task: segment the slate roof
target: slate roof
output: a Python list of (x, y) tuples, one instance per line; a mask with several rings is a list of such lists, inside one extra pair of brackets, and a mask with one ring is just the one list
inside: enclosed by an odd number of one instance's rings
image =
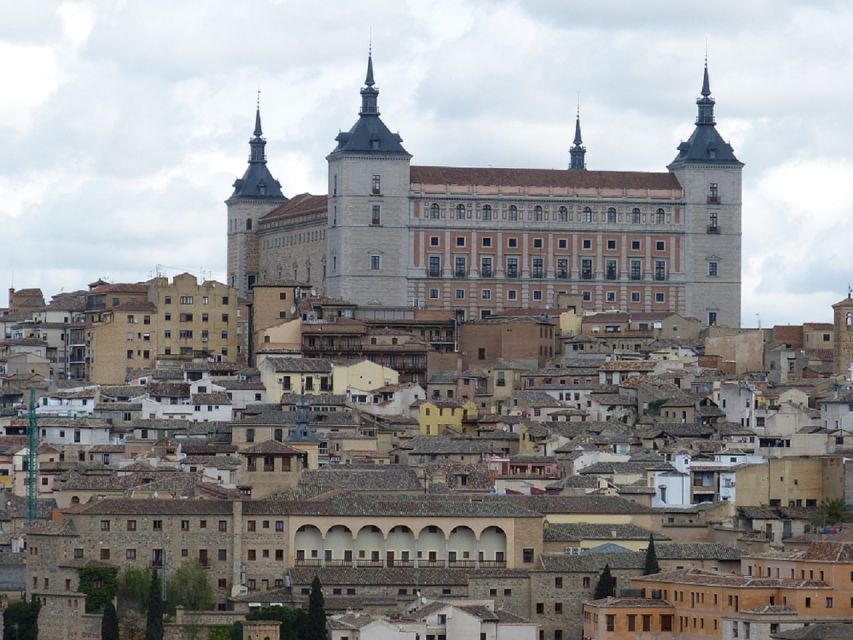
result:
[(239, 453), (246, 455), (305, 455), (305, 451), (295, 448), (274, 440), (267, 441), (258, 443), (240, 450)]
[(332, 364), (330, 360), (315, 358), (285, 357), (269, 357), (264, 361), (270, 364), (275, 372), (327, 373), (332, 372)]
[(587, 539), (611, 539), (634, 540), (648, 540), (651, 532), (633, 524), (601, 524), (579, 523), (551, 523), (544, 530), (544, 540), (557, 542)]
[[(300, 216), (306, 214), (315, 213), (326, 214), (328, 207), (328, 197), (325, 195), (313, 195), (309, 193), (303, 193), (294, 196), (289, 200), (271, 211), (260, 218), (259, 223), (263, 225), (276, 221)], [(283, 286), (300, 286), (296, 283), (287, 283)], [(275, 286), (271, 283), (264, 283), (265, 286)]]
[(306, 470), (301, 473), (299, 481), (300, 486), (307, 486), (313, 489), (354, 489), (364, 491), (417, 491), (423, 489), (416, 469), (397, 465), (337, 465), (314, 470)]
[(782, 587), (821, 589), (831, 589), (830, 585), (822, 581), (774, 578), (763, 578), (731, 574), (724, 574), (695, 569), (685, 569), (654, 574), (650, 576), (644, 576), (643, 579), (651, 579), (657, 581), (678, 584), (691, 584), (730, 587), (753, 588)]
[(415, 184), (444, 185), (467, 185), (522, 187), (530, 186), (564, 188), (646, 189), (659, 190), (680, 190), (681, 186), (674, 174), (661, 172), (579, 171), (548, 169), (527, 169), (480, 167), (412, 166), (410, 170), (410, 183)]
[(92, 501), (76, 509), (77, 512), (86, 515), (102, 515), (109, 516), (132, 515), (159, 515), (182, 514), (211, 515), (222, 515), (231, 514), (232, 506), (229, 501), (215, 500), (192, 500), (151, 498), (147, 499), (115, 498), (104, 498), (104, 499)]
[(674, 542), (658, 542), (656, 534), (655, 545), (655, 550), (659, 559), (671, 560), (679, 560), (683, 559), (702, 560), (739, 561), (742, 554), (741, 550), (735, 547), (717, 543), (693, 543), (689, 544)]
[(650, 508), (616, 496), (598, 496), (594, 495), (574, 496), (530, 495), (513, 496), (502, 498), (523, 508), (543, 514), (580, 513), (613, 514), (646, 513), (655, 512)]
[(410, 451), (414, 455), (480, 454), (487, 453), (497, 453), (501, 450), (491, 442), (475, 439), (451, 438), (440, 436), (419, 436), (412, 439), (402, 447)]
[(672, 465), (663, 461), (628, 461), (626, 462), (598, 462), (586, 467), (579, 472), (580, 475), (595, 475), (632, 474), (636, 473), (643, 474), (649, 471), (677, 471)]
[(770, 636), (773, 640), (849, 640), (853, 635), (853, 624), (836, 622), (831, 623), (817, 622), (800, 628), (782, 631)]
[(219, 392), (192, 394), (191, 401), (193, 405), (218, 405), (227, 406), (232, 404), (232, 401), (224, 391), (217, 391)]
[(392, 567), (388, 568), (372, 568), (368, 570), (354, 570), (348, 567), (294, 567), (289, 569), (294, 584), (302, 585), (311, 583), (316, 574), (323, 585), (395, 585), (408, 586), (419, 585), (428, 586), (451, 585), (467, 585), (469, 576), (474, 575), (478, 577), (494, 576), (495, 578), (508, 577), (523, 577), (527, 575), (527, 571), (507, 569), (461, 569)]
[(148, 396), (153, 397), (184, 397), (189, 398), (190, 394), (190, 384), (183, 382), (178, 383), (172, 382), (152, 382), (147, 385)]

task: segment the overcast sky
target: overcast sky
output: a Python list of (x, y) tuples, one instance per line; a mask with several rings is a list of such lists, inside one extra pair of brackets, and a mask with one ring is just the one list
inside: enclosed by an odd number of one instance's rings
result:
[(371, 29), (380, 108), (387, 126), (400, 132), (415, 164), (560, 168), (567, 165), (578, 92), (589, 169), (663, 171), (692, 129), (707, 41), (718, 128), (745, 164), (743, 216), (743, 325), (792, 322), (825, 321), (853, 278), (850, 241), (853, 236), (853, 118), (853, 2), (746, 0), (705, 3), (654, 0), (530, 1), (305, 1), (161, 0), (51, 3), (0, 0), (0, 76), (4, 84), (0, 108), (0, 288), (40, 286), (47, 295), (78, 288), (99, 277), (122, 282), (150, 278), (158, 263), (166, 274), (203, 270), (224, 281), (226, 233), (225, 200), (245, 167), (258, 87), (270, 167), (288, 196), (303, 192), (326, 193), (326, 156), (339, 129), (348, 129), (356, 119)]

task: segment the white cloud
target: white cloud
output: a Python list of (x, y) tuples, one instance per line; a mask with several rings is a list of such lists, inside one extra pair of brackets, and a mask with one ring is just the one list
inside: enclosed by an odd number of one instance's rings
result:
[(849, 105), (853, 99), (852, 5), (827, 2), (720, 1), (711, 13), (703, 6), (657, 0), (634, 4), (611, 0), (554, 3), (542, 0), (437, 2), (365, 0), (336, 4), (258, 1), (246, 6), (223, 0), (20, 3), (0, 0), (0, 74), (6, 82), (0, 113), (0, 278), (51, 292), (77, 287), (100, 276), (134, 280), (146, 277), (158, 263), (196, 270), (201, 266), (221, 276), (225, 260), (224, 200), (244, 168), (257, 88), (261, 87), (264, 126), (271, 169), (289, 194), (326, 190), (325, 160), (338, 130), (349, 128), (356, 118), (368, 36), (372, 28), (382, 119), (401, 134), (416, 163), (558, 167), (566, 165), (577, 94), (581, 93), (584, 134), (590, 168), (663, 170), (692, 128), (706, 37), (710, 45), (711, 75), (720, 131), (744, 162), (744, 319), (751, 323), (758, 312), (765, 323), (827, 318), (830, 303), (845, 294), (849, 268), (851, 177)]

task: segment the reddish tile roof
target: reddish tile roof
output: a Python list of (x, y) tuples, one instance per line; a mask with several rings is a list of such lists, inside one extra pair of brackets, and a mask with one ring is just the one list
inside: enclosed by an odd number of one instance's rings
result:
[(680, 190), (681, 186), (674, 174), (668, 173), (605, 171), (578, 171), (542, 169), (488, 168), (464, 167), (412, 166), (410, 170), (410, 182), (414, 184), (432, 184), (479, 185), (519, 187), (528, 186), (586, 188)]
[(287, 202), (274, 209), (260, 219), (261, 224), (268, 223), (277, 220), (312, 213), (321, 213), (325, 214), (327, 210), (328, 197), (324, 195), (315, 196), (308, 193), (305, 193), (294, 196)]

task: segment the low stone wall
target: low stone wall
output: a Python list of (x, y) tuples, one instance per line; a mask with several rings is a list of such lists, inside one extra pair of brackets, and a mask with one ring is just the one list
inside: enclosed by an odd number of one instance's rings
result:
[(245, 614), (231, 611), (186, 611), (181, 607), (177, 607), (174, 621), (164, 624), (164, 640), (208, 640), (213, 629), (230, 626), (235, 622), (245, 620)]

